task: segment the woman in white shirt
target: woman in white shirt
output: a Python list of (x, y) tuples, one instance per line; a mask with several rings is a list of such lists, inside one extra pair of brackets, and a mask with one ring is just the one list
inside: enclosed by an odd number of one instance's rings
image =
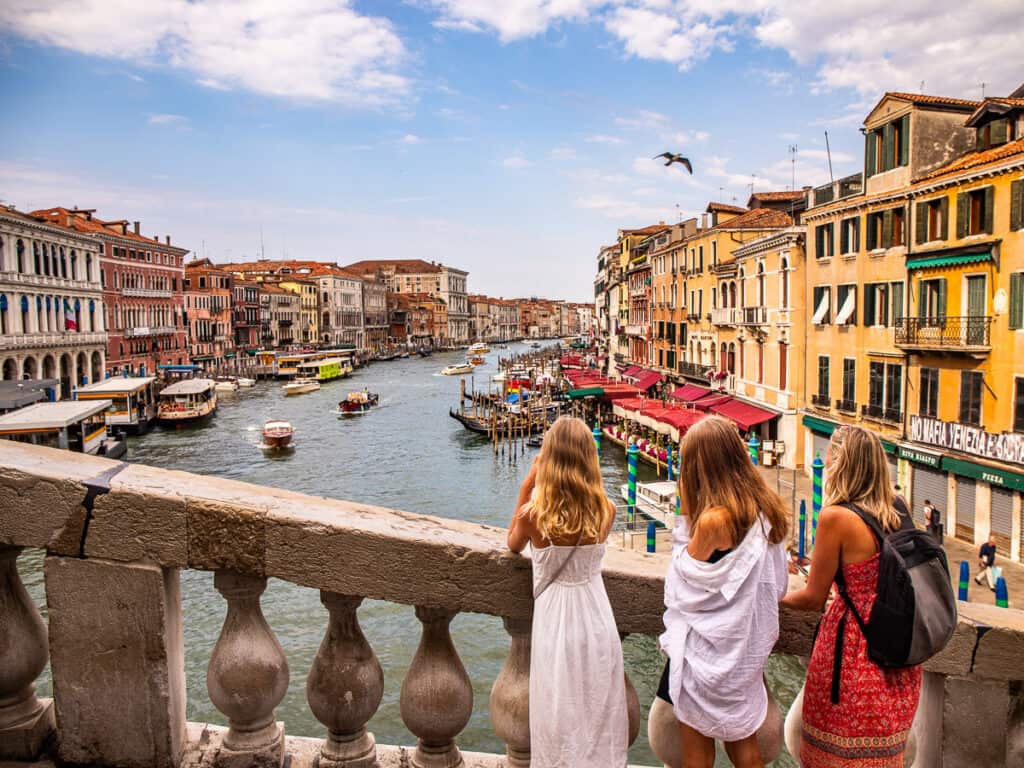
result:
[(716, 740), (721, 740), (735, 767), (756, 768), (765, 765), (755, 737), (768, 712), (768, 697), (763, 678), (764, 667), (778, 636), (778, 602), (786, 592), (788, 577), (785, 547), (789, 515), (780, 497), (768, 487), (750, 459), (734, 425), (723, 418), (712, 415), (690, 428), (681, 443), (680, 495), (682, 518), (674, 528), (672, 561), (665, 583), (665, 630), (659, 645), (669, 658), (667, 691), (680, 727), (685, 767), (713, 766)]

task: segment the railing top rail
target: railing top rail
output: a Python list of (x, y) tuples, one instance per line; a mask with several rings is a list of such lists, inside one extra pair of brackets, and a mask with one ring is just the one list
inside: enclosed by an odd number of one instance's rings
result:
[[(149, 561), (165, 567), (233, 571), (249, 575), (275, 577), (303, 586), (411, 605), (426, 605), (513, 618), (528, 618), (532, 612), (532, 573), (529, 559), (506, 551), (506, 529), (303, 494), (224, 479), (128, 463), (109, 481), (110, 491), (96, 497), (89, 517), (83, 507), (87, 486), (119, 467), (118, 461), (0, 440), (0, 545), (45, 548), (53, 554), (128, 562)], [(946, 674), (974, 674), (999, 680), (1024, 680), (1024, 612), (961, 602), (961, 622), (949, 648), (929, 663), (928, 668)], [(662, 633), (665, 557), (611, 548), (605, 558), (603, 576), (620, 631), (654, 635)], [(777, 651), (807, 655), (818, 615), (783, 609)], [(978, 632), (981, 626), (998, 628), (990, 632)]]

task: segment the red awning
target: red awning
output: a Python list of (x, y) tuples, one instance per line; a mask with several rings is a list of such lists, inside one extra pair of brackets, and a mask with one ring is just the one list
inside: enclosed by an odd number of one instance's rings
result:
[(643, 369), (637, 366), (629, 366), (621, 372), (624, 378), (633, 378)]
[(703, 411), (707, 411), (710, 407), (724, 404), (732, 400), (730, 396), (718, 393), (711, 393), (705, 397), (692, 402), (694, 407)]
[(610, 384), (603, 387), (604, 393), (604, 397), (609, 400), (617, 400), (625, 398), (634, 398), (638, 396), (639, 392), (636, 387), (626, 384)]
[(706, 388), (691, 384), (687, 384), (681, 387), (677, 387), (674, 391), (671, 396), (674, 399), (685, 401), (687, 402), (697, 400), (709, 394), (710, 390)]
[(643, 371), (638, 374), (636, 385), (642, 392), (648, 390), (662, 379), (661, 374), (653, 371)]
[(752, 427), (770, 420), (780, 415), (779, 414), (732, 398), (729, 402), (712, 406), (709, 410), (733, 421), (742, 431), (749, 431)]

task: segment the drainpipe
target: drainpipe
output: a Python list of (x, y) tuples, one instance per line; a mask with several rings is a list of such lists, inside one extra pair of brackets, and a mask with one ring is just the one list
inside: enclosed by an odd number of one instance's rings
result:
[[(910, 353), (905, 350), (904, 355), (903, 398), (904, 404), (901, 427), (901, 439), (906, 441), (909, 416), (909, 381)], [(905, 259), (909, 259), (913, 251), (914, 237), (911, 232), (916, 233), (916, 220), (910, 225), (912, 215), (915, 211), (913, 191), (908, 194), (907, 212), (904, 219), (907, 224), (905, 228), (907, 245)], [(909, 271), (907, 271), (906, 285), (903, 293), (904, 305), (903, 313), (905, 317), (910, 313), (906, 312), (909, 307), (911, 291)]]

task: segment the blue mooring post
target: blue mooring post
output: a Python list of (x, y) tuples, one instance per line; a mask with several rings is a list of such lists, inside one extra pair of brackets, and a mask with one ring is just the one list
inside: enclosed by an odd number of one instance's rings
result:
[[(995, 604), (997, 607), (1008, 608), (1008, 590), (1005, 578), (1001, 576), (996, 580), (995, 591)], [(649, 549), (649, 551), (653, 551), (653, 549)]]
[(969, 600), (968, 593), (970, 576), (969, 565), (966, 560), (962, 560), (960, 564), (959, 582), (958, 589), (958, 600), (965, 601)]
[(646, 551), (653, 554), (656, 550), (656, 525), (654, 521), (649, 521), (647, 527), (647, 546)]
[(673, 480), (673, 456), (671, 439), (666, 442), (666, 479), (669, 481)]
[(635, 523), (637, 468), (639, 449), (634, 443), (630, 443), (626, 451), (627, 457), (627, 525), (631, 530), (635, 528)]
[(598, 456), (600, 457), (601, 453), (601, 445), (602, 433), (599, 422), (596, 422), (592, 432), (595, 443)]
[(759, 452), (760, 442), (755, 431), (753, 432), (748, 443), (748, 448), (753, 465), (757, 466), (759, 462)]
[(811, 544), (812, 550), (815, 543), (817, 524), (821, 509), (822, 503), (823, 470), (825, 465), (824, 461), (820, 458), (820, 452), (816, 452), (815, 457), (812, 463), (812, 523)]
[(798, 551), (798, 559), (802, 562), (805, 557), (806, 527), (806, 500), (802, 499), (800, 503), (799, 514), (799, 528)]

